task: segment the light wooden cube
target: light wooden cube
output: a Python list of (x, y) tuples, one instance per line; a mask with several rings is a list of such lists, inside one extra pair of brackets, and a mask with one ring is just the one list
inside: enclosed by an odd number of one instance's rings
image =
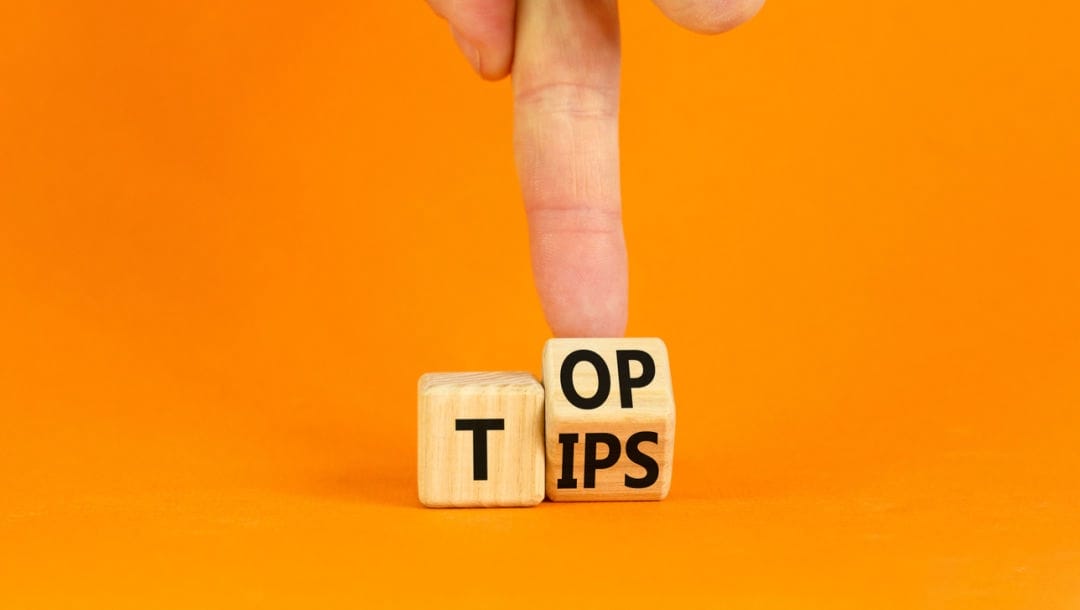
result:
[(547, 462), (546, 495), (554, 501), (659, 500), (666, 497), (670, 489), (675, 427), (675, 410), (666, 345), (657, 338), (623, 339), (550, 339), (545, 345), (543, 357), (543, 377), (545, 389), (546, 449)]
[(542, 502), (544, 495), (544, 436), (543, 388), (531, 374), (523, 372), (486, 372), (482, 373), (432, 373), (423, 375), (418, 383), (418, 473), (420, 502), (429, 507), (532, 506)]

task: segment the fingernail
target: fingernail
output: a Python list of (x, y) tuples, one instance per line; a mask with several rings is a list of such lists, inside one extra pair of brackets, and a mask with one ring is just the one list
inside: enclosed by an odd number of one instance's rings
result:
[(462, 35), (458, 31), (456, 28), (452, 28), (452, 34), (456, 44), (477, 73), (482, 75), (481, 68), (481, 60), (479, 50)]

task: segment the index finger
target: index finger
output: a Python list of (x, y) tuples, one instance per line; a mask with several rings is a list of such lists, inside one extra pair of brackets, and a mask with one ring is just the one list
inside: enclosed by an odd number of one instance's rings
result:
[(627, 315), (627, 259), (621, 219), (621, 198), (619, 176), (618, 122), (620, 54), (617, 4), (614, 0), (520, 0), (517, 9), (517, 29), (513, 68), (515, 156), (528, 219), (534, 277), (546, 317), (555, 336), (621, 336), (625, 331)]

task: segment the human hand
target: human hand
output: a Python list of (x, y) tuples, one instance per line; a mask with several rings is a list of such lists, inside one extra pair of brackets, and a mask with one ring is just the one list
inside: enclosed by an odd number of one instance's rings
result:
[[(627, 318), (627, 259), (621, 219), (618, 131), (620, 64), (617, 0), (428, 0), (434, 11), (449, 21), (455, 41), (476, 71), (485, 79), (497, 80), (513, 73), (515, 156), (528, 220), (534, 277), (545, 315), (555, 337), (623, 336)], [(703, 33), (721, 33), (751, 18), (765, 0), (653, 0), (664, 14), (687, 29)]]

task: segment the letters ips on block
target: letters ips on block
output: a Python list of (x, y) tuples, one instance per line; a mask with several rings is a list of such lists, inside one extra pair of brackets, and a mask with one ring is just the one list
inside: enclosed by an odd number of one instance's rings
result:
[(666, 497), (670, 489), (675, 427), (675, 409), (666, 346), (659, 338), (643, 339), (552, 339), (546, 343), (543, 356), (543, 380), (545, 389), (546, 469), (546, 493), (551, 500), (658, 500)]

